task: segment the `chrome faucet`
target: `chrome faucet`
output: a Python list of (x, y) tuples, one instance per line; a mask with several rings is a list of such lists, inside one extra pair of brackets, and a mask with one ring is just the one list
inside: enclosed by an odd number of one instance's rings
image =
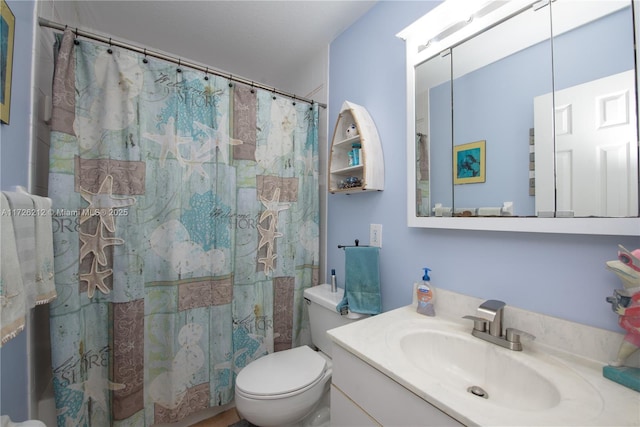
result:
[(522, 351), (521, 337), (526, 337), (532, 340), (536, 338), (532, 335), (514, 328), (507, 328), (503, 335), (503, 312), (506, 305), (503, 301), (495, 300), (487, 300), (478, 307), (476, 316), (470, 315), (465, 316), (462, 318), (473, 320), (474, 324), (472, 335), (476, 337), (484, 340), (515, 351)]

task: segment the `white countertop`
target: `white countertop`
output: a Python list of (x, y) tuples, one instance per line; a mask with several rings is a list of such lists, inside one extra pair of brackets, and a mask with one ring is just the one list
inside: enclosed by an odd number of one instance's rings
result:
[[(463, 333), (471, 336), (472, 322), (460, 318), (459, 313), (442, 313), (442, 305), (436, 307), (437, 317), (428, 317), (416, 313), (414, 304), (328, 331), (333, 341), (423, 399), (459, 421), (467, 425), (520, 425), (577, 426), (590, 425), (613, 426), (640, 426), (640, 394), (603, 377), (602, 372), (603, 363), (558, 349), (553, 339), (546, 340), (538, 334), (538, 340), (531, 342), (523, 341), (524, 351), (514, 352), (489, 343), (485, 343), (523, 359), (540, 359), (555, 369), (561, 369), (565, 377), (585, 386), (563, 395), (561, 402), (556, 407), (533, 411), (507, 408), (465, 392), (455, 390), (419, 369), (398, 350), (397, 337), (401, 332), (410, 328), (445, 329), (459, 334)], [(560, 329), (565, 332), (572, 327), (565, 321), (554, 319), (562, 323)], [(514, 318), (518, 313), (512, 309), (509, 317), (505, 311), (505, 319)], [(563, 384), (558, 380), (559, 387), (570, 387), (574, 382)], [(545, 328), (555, 320), (547, 317)], [(586, 331), (576, 331), (578, 337)], [(585, 325), (573, 324), (579, 329)], [(469, 303), (476, 304), (473, 298)]]

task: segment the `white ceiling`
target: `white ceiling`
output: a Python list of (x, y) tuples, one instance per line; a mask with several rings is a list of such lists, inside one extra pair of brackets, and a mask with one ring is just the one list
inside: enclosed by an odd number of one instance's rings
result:
[(332, 40), (369, 10), (377, 2), (360, 0), (340, 1), (323, 0), (317, 1), (191, 1), (107, 1), (53, 0), (52, 19), (59, 23), (105, 35), (143, 47), (162, 52), (284, 90), (289, 89), (282, 86), (283, 77), (292, 76), (292, 70), (306, 70), (310, 61), (322, 54)]

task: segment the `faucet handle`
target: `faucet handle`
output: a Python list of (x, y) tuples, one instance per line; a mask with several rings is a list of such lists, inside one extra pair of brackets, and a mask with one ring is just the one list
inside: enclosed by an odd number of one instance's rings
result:
[(486, 331), (486, 327), (487, 321), (486, 319), (471, 315), (466, 315), (462, 317), (465, 319), (473, 320), (474, 322), (474, 330), (477, 330), (481, 332), (485, 332)]
[(479, 307), (480, 310), (488, 310), (494, 312), (496, 312), (506, 306), (506, 303), (502, 301), (498, 300), (485, 300)]
[(537, 337), (531, 334), (515, 328), (506, 328), (505, 335), (506, 333), (506, 340), (510, 342), (517, 343), (521, 343), (521, 337), (532, 341)]

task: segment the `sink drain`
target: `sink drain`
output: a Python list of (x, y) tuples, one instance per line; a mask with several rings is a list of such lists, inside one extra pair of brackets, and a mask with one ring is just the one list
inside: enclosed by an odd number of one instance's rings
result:
[(488, 399), (489, 395), (488, 394), (485, 390), (478, 386), (471, 386), (466, 390), (470, 393), (476, 396), (483, 397), (481, 398)]

